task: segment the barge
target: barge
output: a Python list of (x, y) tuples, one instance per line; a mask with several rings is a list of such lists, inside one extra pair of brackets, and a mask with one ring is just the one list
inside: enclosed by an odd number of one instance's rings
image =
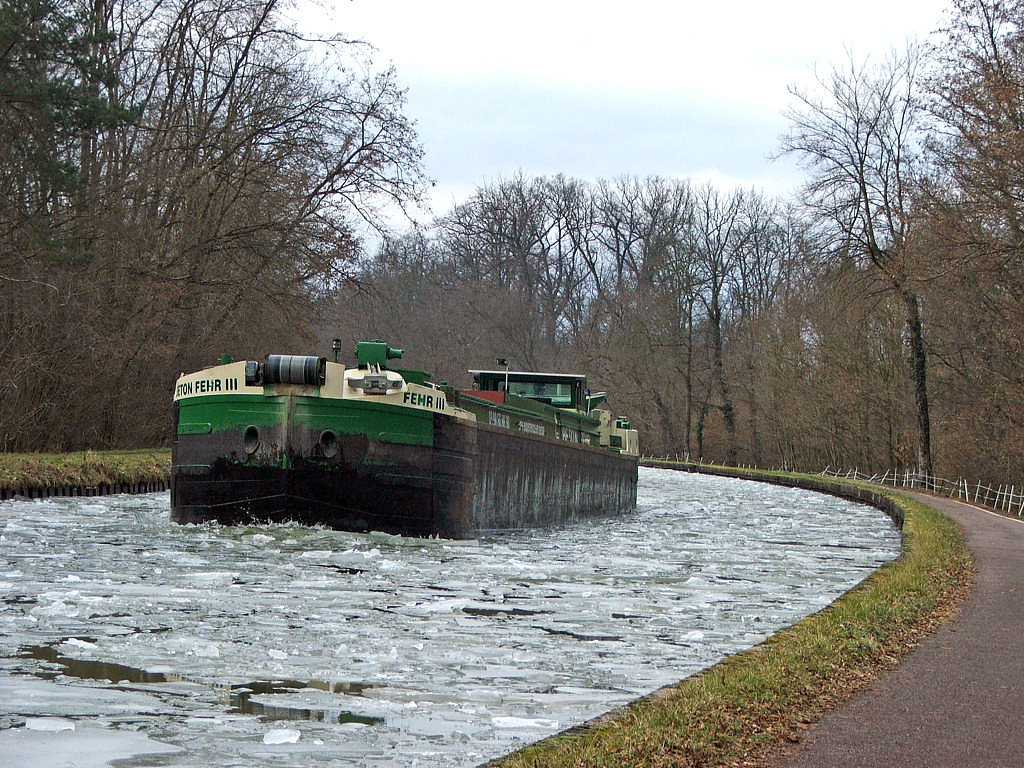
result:
[(381, 531), (398, 535), (470, 538), (490, 530), (522, 529), (632, 512), (636, 504), (638, 437), (627, 421), (602, 408), (604, 394), (591, 395), (583, 375), (494, 370), (472, 370), (474, 389), (464, 390), (433, 382), (427, 372), (391, 367), (403, 352), (378, 341), (358, 343), (354, 367), (314, 356), (268, 355), (264, 361), (232, 361), (225, 355), (219, 365), (181, 376), (175, 384), (171, 484), (171, 518), (180, 523), (246, 524), (289, 521), (352, 531)]

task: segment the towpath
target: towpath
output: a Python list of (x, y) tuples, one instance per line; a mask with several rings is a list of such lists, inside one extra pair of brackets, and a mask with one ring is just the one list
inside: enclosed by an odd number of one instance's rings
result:
[(898, 666), (804, 732), (800, 742), (769, 760), (771, 768), (901, 768), (923, 767), (934, 768), (1021, 768), (1024, 764), (1024, 523), (998, 516), (959, 502), (922, 495), (920, 499), (948, 514), (963, 527), (978, 570), (975, 587), (958, 614), (935, 634), (927, 638)]

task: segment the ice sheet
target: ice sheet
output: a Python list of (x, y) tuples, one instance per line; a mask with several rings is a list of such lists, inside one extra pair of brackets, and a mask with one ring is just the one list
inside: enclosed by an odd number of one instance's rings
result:
[[(141, 733), (86, 725), (77, 729), (48, 732), (40, 732), (25, 728), (0, 730), (0, 757), (3, 761), (3, 765), (21, 768), (104, 768), (114, 761), (153, 755), (183, 752), (181, 748), (157, 742)], [(164, 766), (172, 764), (161, 760), (160, 765)]]
[[(178, 526), (168, 521), (168, 494), (0, 502), (0, 764), (29, 764), (40, 739), (53, 739), (50, 765), (82, 754), (103, 762), (168, 746), (182, 750), (181, 764), (239, 765), (470, 766), (587, 719), (708, 666), (825, 606), (899, 551), (899, 533), (879, 511), (825, 496), (749, 482), (642, 469), (637, 514), (559, 528), (498, 535), (476, 542), (425, 540), (284, 526), (236, 527)], [(42, 732), (25, 727), (29, 717), (72, 723), (76, 729)]]

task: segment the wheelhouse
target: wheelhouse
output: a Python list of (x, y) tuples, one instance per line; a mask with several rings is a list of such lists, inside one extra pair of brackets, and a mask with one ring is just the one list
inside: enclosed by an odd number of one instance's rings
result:
[(550, 405), (559, 408), (587, 411), (587, 384), (585, 375), (504, 371), (487, 371), (471, 370), (477, 390), (485, 392), (503, 392)]

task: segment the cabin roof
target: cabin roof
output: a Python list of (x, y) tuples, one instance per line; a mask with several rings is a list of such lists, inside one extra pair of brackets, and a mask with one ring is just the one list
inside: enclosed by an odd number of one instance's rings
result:
[(580, 374), (550, 373), (542, 372), (515, 371), (507, 371), (503, 370), (468, 370), (475, 377), (481, 375), (505, 378), (507, 372), (509, 380), (532, 380), (536, 381), (541, 380), (554, 381), (558, 380), (563, 381), (585, 381), (587, 376)]

